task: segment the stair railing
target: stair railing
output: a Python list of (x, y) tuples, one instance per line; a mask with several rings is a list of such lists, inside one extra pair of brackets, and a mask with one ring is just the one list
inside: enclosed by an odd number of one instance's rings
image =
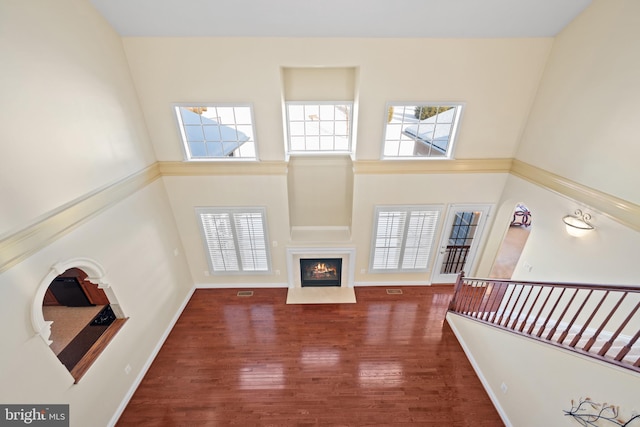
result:
[(502, 329), (629, 369), (640, 373), (640, 287), (619, 285), (601, 285), (515, 281), (496, 279), (465, 278), (461, 272), (456, 282), (454, 294), (449, 306), (449, 311)]

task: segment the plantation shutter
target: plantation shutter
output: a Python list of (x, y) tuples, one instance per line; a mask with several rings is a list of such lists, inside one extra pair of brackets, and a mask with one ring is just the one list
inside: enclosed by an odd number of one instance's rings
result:
[(231, 209), (199, 208), (195, 210), (199, 215), (206, 248), (209, 256), (210, 266), (213, 272), (251, 272), (270, 271), (269, 258), (265, 228), (265, 219), (264, 210), (259, 208), (251, 209)]
[(238, 271), (239, 267), (232, 227), (229, 213), (201, 213), (201, 219), (206, 245), (210, 258), (212, 267), (214, 271)]
[(434, 211), (415, 211), (411, 213), (407, 231), (405, 247), (402, 265), (402, 269), (425, 269), (427, 268), (435, 235), (438, 216), (438, 212)]
[(261, 213), (236, 213), (234, 217), (239, 252), (243, 271), (268, 271), (268, 264), (265, 235), (263, 225), (263, 219)]
[(399, 263), (402, 246), (404, 230), (405, 226), (406, 212), (379, 212), (377, 226), (373, 264), (373, 269), (397, 269)]
[(437, 228), (441, 208), (394, 207), (396, 208), (378, 208), (377, 211), (371, 267), (372, 270), (427, 270)]

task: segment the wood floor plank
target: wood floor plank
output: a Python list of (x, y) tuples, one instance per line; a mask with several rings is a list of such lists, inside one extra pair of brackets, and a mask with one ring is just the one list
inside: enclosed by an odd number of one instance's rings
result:
[(286, 305), (287, 289), (255, 289), (253, 297), (237, 297), (237, 289), (202, 289), (196, 291), (119, 420), (118, 426), (388, 426), (408, 425), (435, 426), (504, 426), (445, 319), (446, 312), (453, 288), (449, 286), (402, 287), (403, 294), (388, 295), (384, 287), (356, 288), (357, 304)]

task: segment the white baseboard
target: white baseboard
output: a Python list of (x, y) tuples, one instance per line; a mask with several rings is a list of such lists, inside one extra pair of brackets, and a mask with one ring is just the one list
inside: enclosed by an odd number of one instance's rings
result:
[(255, 284), (247, 283), (236, 283), (230, 284), (226, 283), (206, 284), (196, 284), (193, 289), (229, 289), (240, 288), (244, 289), (247, 288), (258, 289), (262, 288), (266, 289), (275, 288), (287, 288), (290, 286), (285, 282), (280, 283), (253, 283)]
[(410, 286), (431, 286), (431, 283), (428, 281), (393, 281), (391, 282), (355, 282), (354, 285), (356, 287), (389, 287)]
[(194, 286), (187, 294), (184, 300), (167, 327), (144, 365), (114, 414), (109, 422), (108, 427), (114, 427), (134, 394), (163, 345), (182, 313), (192, 296), (196, 288)]
[(512, 426), (497, 397), (489, 385), (488, 381), (487, 381), (469, 349), (463, 339), (461, 335), (453, 323), (449, 321), (449, 317), (447, 315), (447, 322), (453, 331), (465, 353), (473, 368), (490, 398), (501, 418), (507, 427), (512, 427)]
[[(196, 289), (222, 289), (247, 288), (258, 289), (263, 288), (267, 289), (272, 288), (287, 288), (290, 286), (285, 282), (280, 283), (244, 283), (230, 284), (226, 283), (206, 284), (197, 284), (193, 287)], [(355, 282), (353, 287), (387, 287), (410, 286), (431, 286), (430, 281), (391, 281), (389, 282)]]

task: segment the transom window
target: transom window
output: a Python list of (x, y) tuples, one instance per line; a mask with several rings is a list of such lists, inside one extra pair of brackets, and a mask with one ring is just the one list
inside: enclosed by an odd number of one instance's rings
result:
[(238, 159), (256, 159), (256, 147), (254, 139), (254, 132), (251, 107), (247, 105), (201, 105), (197, 106), (176, 106), (175, 110), (186, 154), (187, 160)]
[(299, 152), (330, 152), (351, 153), (352, 103), (345, 102), (337, 103), (328, 102), (324, 103), (286, 102), (286, 109), (288, 144), (288, 152), (292, 153)]
[(457, 129), (462, 110), (462, 104), (441, 103), (437, 104), (420, 103), (416, 104), (388, 104), (386, 120), (387, 122), (385, 134), (383, 158), (451, 158)]
[(209, 260), (210, 270), (215, 273), (270, 272), (270, 257), (268, 249), (266, 229), (266, 216), (264, 208), (197, 208), (196, 212), (198, 216)]
[(393, 207), (377, 207), (376, 209), (370, 265), (370, 271), (374, 272), (423, 271), (427, 271), (438, 222), (442, 208), (438, 206), (395, 206)]

